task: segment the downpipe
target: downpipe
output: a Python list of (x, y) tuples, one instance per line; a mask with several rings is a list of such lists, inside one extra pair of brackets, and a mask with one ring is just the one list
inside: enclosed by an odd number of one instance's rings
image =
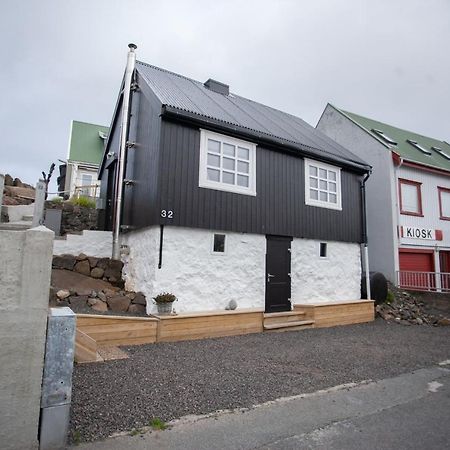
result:
[(129, 127), (129, 115), (132, 78), (134, 73), (136, 57), (135, 50), (138, 46), (130, 43), (125, 74), (123, 94), (122, 115), (120, 143), (118, 162), (118, 170), (116, 188), (114, 216), (113, 227), (113, 238), (112, 259), (120, 260), (120, 234), (122, 210), (124, 176), (126, 156), (127, 142)]
[(363, 244), (363, 253), (362, 257), (363, 261), (363, 265), (365, 273), (365, 281), (366, 287), (367, 299), (371, 299), (370, 276), (368, 249), (367, 223), (366, 193), (366, 183), (371, 174), (371, 171), (368, 171), (361, 183), (361, 191), (362, 213), (362, 230), (363, 234), (362, 238)]

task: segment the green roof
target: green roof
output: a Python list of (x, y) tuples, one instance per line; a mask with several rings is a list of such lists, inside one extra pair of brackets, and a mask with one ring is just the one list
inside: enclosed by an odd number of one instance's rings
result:
[[(448, 159), (437, 151), (432, 148), (434, 147), (440, 149), (450, 157), (450, 144), (444, 141), (424, 136), (420, 134), (398, 128), (388, 124), (371, 119), (349, 112), (342, 110), (338, 110), (360, 126), (390, 149), (394, 151), (406, 160), (433, 167), (445, 170), (450, 171), (450, 159)], [(432, 154), (426, 154), (415, 146), (408, 142), (408, 140), (415, 142), (426, 151)], [(374, 131), (372, 130), (378, 130), (382, 132), (385, 137)], [(386, 137), (395, 142), (395, 145), (387, 141)]]
[(103, 156), (104, 148), (104, 140), (100, 134), (107, 135), (109, 131), (109, 128), (104, 126), (88, 123), (73, 120), (71, 130), (68, 159), (71, 161), (90, 163), (99, 165)]

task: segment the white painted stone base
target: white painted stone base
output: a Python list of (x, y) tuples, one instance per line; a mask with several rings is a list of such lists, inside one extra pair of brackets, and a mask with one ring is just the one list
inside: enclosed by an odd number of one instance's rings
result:
[(112, 253), (112, 232), (106, 231), (84, 230), (81, 235), (69, 234), (66, 235), (66, 239), (55, 239), (54, 243), (53, 252), (54, 255), (70, 254), (77, 255), (83, 253), (89, 256), (102, 257), (111, 257)]
[[(328, 302), (360, 299), (361, 266), (360, 255), (360, 246), (356, 243), (351, 243), (298, 239), (294, 239), (291, 246), (291, 299), (293, 303), (307, 303)], [(320, 258), (320, 242), (327, 242), (327, 258)]]
[[(213, 254), (212, 249), (213, 231), (165, 226), (162, 256), (162, 268), (158, 269), (160, 228), (152, 227), (124, 234), (121, 243), (129, 246), (129, 254), (124, 257), (124, 273), (127, 290), (142, 291), (147, 297), (147, 313), (156, 313), (156, 308), (151, 299), (160, 293), (168, 292), (176, 295), (179, 300), (173, 305), (177, 312), (189, 312), (225, 309), (230, 300), (235, 300), (240, 308), (265, 308), (265, 267), (266, 237), (262, 235), (226, 232), (226, 254)], [(360, 300), (360, 249), (358, 244), (335, 242), (328, 242), (328, 258), (320, 258), (319, 253), (320, 240), (294, 239), (292, 243), (291, 257), (292, 303), (337, 302), (344, 300)]]
[(140, 290), (146, 295), (148, 313), (156, 312), (156, 307), (150, 300), (159, 293), (168, 292), (175, 294), (179, 300), (173, 305), (177, 312), (185, 312), (215, 310), (223, 310), (231, 300), (235, 300), (240, 308), (264, 308), (265, 276), (265, 236), (239, 233), (226, 233), (226, 254), (213, 254), (212, 249), (213, 231), (168, 226), (164, 227), (164, 240), (162, 256), (162, 267), (158, 270), (159, 241), (160, 231), (158, 226), (124, 235), (123, 243), (128, 243), (130, 250), (129, 255), (124, 259), (125, 265), (124, 269), (127, 289)]

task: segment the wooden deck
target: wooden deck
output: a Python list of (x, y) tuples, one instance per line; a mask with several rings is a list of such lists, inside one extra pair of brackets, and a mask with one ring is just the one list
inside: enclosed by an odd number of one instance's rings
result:
[(200, 339), (258, 333), (265, 331), (282, 331), (299, 330), (307, 328), (320, 328), (374, 321), (374, 302), (370, 300), (358, 300), (341, 302), (306, 304), (296, 304), (292, 311), (277, 313), (264, 313), (263, 309), (245, 309), (230, 311), (213, 311), (163, 316), (138, 317), (82, 314), (77, 314), (76, 362), (102, 361), (97, 349), (104, 346), (132, 345)]

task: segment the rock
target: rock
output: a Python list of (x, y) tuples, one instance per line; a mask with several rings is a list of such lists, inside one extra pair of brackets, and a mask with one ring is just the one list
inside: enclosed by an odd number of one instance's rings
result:
[(115, 296), (107, 299), (107, 303), (110, 309), (115, 312), (126, 312), (128, 309), (130, 305), (131, 301), (128, 297), (124, 296), (117, 295)]
[(97, 292), (94, 290), (92, 290), (90, 295), (92, 298), (96, 298), (97, 296)]
[(399, 324), (400, 323), (402, 325), (406, 326), (410, 326), (411, 324), (409, 321), (405, 320), (400, 320)]
[(75, 265), (76, 261), (75, 257), (72, 255), (63, 255), (59, 256), (54, 256), (53, 259), (52, 263), (52, 267), (56, 269), (60, 269), (73, 270)]
[(15, 178), (13, 181), (13, 186), (20, 187), (24, 187), (24, 185), (19, 178)]
[(106, 303), (98, 299), (95, 300), (97, 300), (96, 303), (92, 304), (91, 307), (94, 310), (100, 312), (106, 312), (108, 311), (108, 307)]
[(116, 260), (110, 259), (112, 260), (109, 260), (108, 266), (105, 271), (105, 275), (111, 282), (112, 280), (110, 279), (114, 278), (115, 280), (113, 281), (117, 281), (122, 278), (121, 277), (122, 269), (123, 265), (122, 261)]
[(88, 258), (87, 255), (83, 254), (85, 253), (80, 253), (77, 257), (76, 255), (76, 260), (79, 261), (83, 261), (87, 259)]
[(63, 289), (56, 292), (56, 296), (61, 300), (65, 299), (70, 296), (70, 291), (66, 289)]
[(85, 260), (80, 260), (76, 263), (74, 267), (74, 271), (82, 274), (88, 276), (90, 276), (90, 271), (91, 273), (89, 262), (86, 258)]
[(90, 264), (91, 269), (95, 268), (96, 267), (99, 260), (99, 258), (95, 257), (88, 256), (90, 257), (87, 258)]
[(92, 306), (98, 302), (102, 300), (98, 300), (100, 299), (90, 297), (89, 299), (88, 297), (87, 303), (91, 306)]
[(134, 292), (127, 292), (124, 294), (128, 297), (133, 301), (135, 298), (136, 297), (136, 293)]
[(92, 291), (93, 290), (88, 287), (84, 287), (80, 286), (82, 287), (77, 287), (75, 291), (75, 294), (79, 296), (91, 296)]
[(442, 318), (438, 320), (437, 323), (438, 326), (450, 326), (450, 319), (448, 318)]
[(91, 270), (90, 275), (92, 277), (98, 279), (102, 278), (104, 273), (104, 269), (97, 267), (95, 267)]
[(99, 291), (97, 294), (97, 297), (104, 302), (106, 302), (107, 298), (104, 292), (103, 291)]
[(69, 296), (70, 305), (75, 308), (80, 308), (85, 307), (88, 299), (88, 296), (71, 296), (70, 298)]
[(415, 322), (419, 325), (421, 325), (425, 322), (419, 317), (418, 316), (415, 320)]
[(144, 305), (138, 304), (131, 304), (128, 309), (128, 312), (133, 313), (139, 313), (141, 314), (146, 312), (146, 308)]
[(8, 174), (7, 173), (4, 177), (4, 185), (7, 186), (12, 186), (14, 185), (13, 180), (13, 178)]
[(114, 283), (118, 281), (119, 280), (118, 278), (114, 276), (111, 276), (107, 278), (109, 282)]
[(113, 297), (118, 295), (117, 292), (119, 290), (109, 289), (104, 289), (103, 292), (105, 293), (106, 297)]
[(98, 260), (96, 266), (97, 267), (101, 268), (105, 270), (108, 268), (109, 264), (109, 258), (101, 258), (99, 259)]
[(135, 294), (135, 298), (133, 299), (133, 303), (136, 304), (147, 306), (145, 305), (147, 304), (145, 296), (142, 292), (138, 292)]
[(238, 306), (236, 301), (233, 299), (234, 300), (230, 300), (230, 302), (228, 304), (229, 310), (235, 310), (237, 307)]

